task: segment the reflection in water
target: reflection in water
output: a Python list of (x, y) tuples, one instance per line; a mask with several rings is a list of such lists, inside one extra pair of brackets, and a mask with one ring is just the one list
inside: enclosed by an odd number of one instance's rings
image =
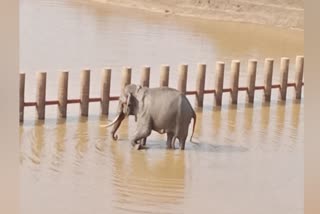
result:
[(63, 119), (59, 119), (62, 120), (58, 123), (56, 124), (58, 125), (56, 129), (56, 145), (55, 143), (56, 152), (57, 156), (58, 156), (64, 152), (65, 148), (65, 142), (67, 141), (66, 136), (67, 128), (66, 121)]
[[(244, 124), (244, 129), (250, 131), (252, 130), (253, 118), (254, 111), (253, 107), (254, 108), (253, 104), (247, 104), (245, 105), (244, 114), (244, 119), (245, 117)], [(257, 125), (256, 122), (257, 121), (253, 121), (256, 123), (253, 125)]]
[(114, 150), (113, 157), (118, 157), (114, 159), (114, 164), (115, 176), (113, 181), (117, 197), (116, 202), (114, 205), (116, 209), (131, 211), (131, 212), (152, 211), (157, 207), (162, 208), (161, 213), (166, 210), (168, 211), (172, 210), (172, 206), (177, 206), (183, 201), (184, 195), (184, 182), (185, 166), (183, 153), (179, 154), (175, 154), (172, 152), (167, 152), (164, 154), (160, 154), (156, 151), (149, 154), (145, 152), (140, 153), (136, 151), (131, 154), (128, 160), (124, 161), (118, 150)]
[(222, 121), (220, 111), (222, 109), (218, 108), (220, 109), (218, 110), (213, 109), (212, 118), (212, 125), (213, 125), (212, 129), (214, 133), (215, 134), (219, 134), (219, 132), (221, 125), (221, 119)]
[(66, 144), (68, 140), (66, 138), (67, 129), (67, 125), (65, 119), (59, 119), (57, 126), (55, 130), (56, 140), (54, 146), (54, 150), (52, 156), (52, 160), (51, 165), (52, 163), (51, 169), (57, 171), (63, 165), (64, 153), (66, 149)]
[(32, 134), (31, 139), (32, 144), (31, 147), (32, 153), (30, 157), (31, 160), (35, 163), (40, 164), (41, 160), (43, 147), (44, 147), (46, 142), (45, 142), (44, 138), (45, 136), (43, 130), (43, 121), (37, 121), (35, 125), (35, 128)]
[[(205, 131), (207, 131), (202, 129), (206, 128), (202, 126), (202, 120), (203, 114), (200, 114), (198, 113), (202, 113), (202, 111), (196, 108), (195, 107), (195, 111), (197, 115), (196, 118), (196, 120), (195, 133), (202, 133), (200, 132)], [(194, 120), (193, 122), (193, 119), (190, 124), (194, 125), (193, 124)], [(196, 138), (195, 134), (194, 137), (192, 138)], [(190, 127), (190, 125), (188, 126)], [(188, 129), (190, 130), (190, 128)]]
[(77, 152), (76, 154), (79, 159), (81, 159), (84, 155), (88, 148), (89, 137), (88, 136), (88, 127), (87, 118), (85, 117), (80, 117), (77, 129), (74, 137), (77, 139), (77, 144), (75, 145), (75, 149)]
[(270, 103), (264, 103), (262, 104), (261, 113), (261, 125), (263, 129), (267, 130), (268, 126), (269, 128), (270, 112)]
[(300, 113), (301, 105), (304, 105), (300, 102), (302, 101), (294, 101), (294, 106), (296, 106), (292, 108), (291, 119), (291, 123), (293, 127), (293, 130), (297, 128), (299, 124), (300, 120), (301, 122)]
[(237, 121), (236, 123), (237, 111), (237, 107), (235, 105), (231, 105), (228, 110), (228, 125), (229, 131), (230, 133), (234, 133), (235, 132)]
[(284, 124), (286, 112), (286, 104), (284, 102), (280, 101), (279, 102), (277, 106), (276, 116), (277, 120), (276, 123), (277, 121), (277, 123), (275, 131), (277, 136), (282, 136), (284, 127)]

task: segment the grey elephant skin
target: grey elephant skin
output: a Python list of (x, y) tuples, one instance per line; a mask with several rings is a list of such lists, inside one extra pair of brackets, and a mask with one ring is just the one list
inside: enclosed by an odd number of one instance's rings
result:
[(192, 139), (196, 122), (196, 115), (190, 103), (185, 95), (175, 89), (166, 87), (154, 88), (147, 88), (132, 84), (125, 87), (119, 99), (118, 110), (118, 114), (114, 121), (106, 126), (113, 126), (111, 132), (114, 140), (118, 139), (116, 132), (124, 118), (130, 115), (134, 115), (137, 123), (136, 131), (130, 139), (131, 144), (136, 147), (140, 148), (145, 145), (146, 139), (151, 133), (152, 130), (156, 131), (162, 134), (167, 133), (167, 148), (175, 148), (175, 142), (178, 138), (181, 151), (185, 148), (185, 144), (188, 134), (189, 125), (192, 119), (194, 118), (192, 134), (190, 140)]

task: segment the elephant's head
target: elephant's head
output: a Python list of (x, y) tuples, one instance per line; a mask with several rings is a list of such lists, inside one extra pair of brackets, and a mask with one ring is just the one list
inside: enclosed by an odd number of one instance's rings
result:
[(118, 140), (118, 136), (116, 135), (115, 134), (121, 123), (125, 117), (130, 115), (134, 115), (136, 119), (138, 113), (139, 107), (139, 98), (138, 94), (141, 88), (141, 86), (140, 86), (132, 84), (131, 85), (127, 85), (124, 89), (119, 98), (118, 108), (117, 111), (117, 117), (109, 124), (105, 127), (113, 126), (112, 129), (111, 133), (114, 140)]

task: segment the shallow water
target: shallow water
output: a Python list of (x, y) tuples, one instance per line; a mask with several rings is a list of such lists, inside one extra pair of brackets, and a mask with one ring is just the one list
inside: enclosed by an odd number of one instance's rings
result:
[(147, 141), (148, 149), (140, 151), (133, 150), (127, 140), (134, 130), (134, 122), (131, 118), (123, 122), (118, 134), (120, 138), (118, 142), (112, 140), (108, 130), (99, 126), (106, 123), (105, 118), (85, 118), (63, 121), (47, 121), (43, 124), (29, 124), (21, 128), (21, 213), (194, 213), (199, 210), (209, 214), (214, 210), (220, 213), (237, 213), (240, 209), (242, 213), (303, 213), (303, 117), (303, 103), (289, 102), (285, 104), (275, 103), (264, 105), (230, 107), (223, 110), (214, 111), (206, 109), (199, 113), (194, 139), (195, 143), (187, 142), (185, 151), (175, 150), (166, 150), (164, 136), (153, 132)]
[[(97, 103), (90, 104), (90, 116), (86, 118), (79, 117), (79, 105), (68, 105), (68, 118), (64, 120), (56, 119), (56, 106), (47, 106), (46, 111), (46, 121), (34, 121), (34, 108), (25, 107), (25, 121), (20, 127), (20, 167), (21, 214), (60, 213), (68, 214), (109, 213), (229, 213), (250, 213), (303, 214), (303, 193), (304, 103), (293, 99), (294, 90), (289, 88), (287, 102), (277, 102), (277, 90), (273, 91), (271, 104), (262, 103), (262, 92), (257, 90), (254, 105), (245, 104), (245, 92), (239, 92), (239, 102), (237, 106), (229, 105), (229, 96), (224, 94), (222, 108), (212, 108), (213, 95), (205, 95), (204, 109), (197, 109), (197, 123), (193, 143), (187, 142), (185, 151), (165, 149), (165, 135), (154, 133), (148, 138), (147, 150), (133, 151), (127, 139), (134, 133), (135, 125), (133, 118), (126, 119), (119, 130), (119, 141), (112, 141), (108, 129), (99, 127), (115, 117), (116, 102), (111, 102), (109, 118), (99, 115), (100, 107)], [(189, 64), (189, 89), (194, 89), (195, 68), (198, 62), (206, 62), (208, 66), (207, 88), (211, 88), (215, 60), (224, 60), (228, 70), (231, 59), (241, 59), (240, 84), (246, 84), (246, 62), (250, 57), (262, 61), (266, 56), (275, 58), (277, 69), (280, 56), (288, 56), (293, 62), (296, 55), (303, 54), (303, 32), (290, 31), (251, 25), (191, 19), (117, 8), (82, 0), (53, 0), (49, 1), (31, 0), (21, 0), (21, 69), (27, 73), (26, 92), (26, 101), (33, 101), (35, 96), (34, 87), (35, 83), (34, 72), (44, 69), (48, 71), (47, 98), (55, 100), (57, 69), (70, 69), (69, 98), (79, 98), (79, 71), (84, 67), (92, 68), (91, 97), (99, 97), (100, 70), (107, 65), (114, 69), (112, 95), (119, 91), (117, 81), (122, 65), (130, 65), (136, 73), (145, 63), (152, 67), (151, 85), (156, 86), (158, 82), (157, 70), (162, 63), (171, 65), (170, 85), (176, 86), (176, 68), (182, 61)], [(263, 83), (262, 63), (257, 74), (257, 84)], [(139, 81), (139, 75), (133, 75), (133, 82)], [(194, 96), (188, 96), (190, 102), (194, 104)], [(293, 81), (293, 69), (288, 78)], [(276, 68), (274, 80), (278, 79)], [(226, 86), (229, 80), (226, 72)]]

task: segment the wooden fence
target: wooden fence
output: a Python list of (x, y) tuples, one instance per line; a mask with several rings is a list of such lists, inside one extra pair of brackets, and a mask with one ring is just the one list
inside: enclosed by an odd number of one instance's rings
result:
[[(243, 91), (247, 93), (247, 102), (254, 103), (255, 90), (264, 90), (264, 102), (270, 102), (272, 89), (279, 89), (279, 99), (286, 100), (288, 87), (295, 87), (295, 99), (301, 99), (301, 93), (303, 84), (304, 56), (296, 56), (295, 69), (295, 83), (288, 83), (289, 59), (285, 57), (281, 58), (280, 69), (280, 84), (272, 84), (274, 59), (269, 58), (265, 59), (264, 66), (264, 85), (260, 86), (256, 86), (256, 82), (257, 60), (248, 60), (248, 77), (247, 86), (239, 87), (239, 81), (240, 61), (234, 59), (231, 64), (231, 71), (230, 88), (224, 88), (224, 82), (225, 62), (216, 62), (214, 89), (205, 89), (206, 69), (206, 64), (199, 64), (197, 70), (196, 89), (193, 91), (186, 91), (187, 83), (188, 65), (184, 64), (179, 66), (178, 82), (177, 89), (187, 95), (196, 95), (196, 101), (195, 105), (202, 108), (203, 104), (204, 94), (214, 94), (214, 100), (216, 107), (222, 104), (223, 93), (229, 93), (230, 95), (232, 104), (237, 104), (238, 100), (238, 92)], [(58, 105), (58, 117), (65, 118), (67, 115), (67, 104), (79, 103), (81, 116), (88, 116), (89, 102), (100, 102), (101, 106), (101, 114), (108, 115), (109, 111), (109, 102), (118, 100), (119, 96), (110, 96), (111, 78), (111, 69), (107, 68), (103, 70), (101, 80), (101, 97), (90, 98), (89, 94), (90, 84), (90, 70), (82, 70), (80, 78), (81, 82), (80, 99), (68, 99), (68, 71), (61, 72), (59, 79), (58, 93), (57, 100), (46, 100), (46, 72), (37, 73), (37, 89), (35, 102), (25, 102), (24, 96), (25, 88), (25, 73), (20, 73), (20, 121), (24, 120), (24, 107), (36, 106), (37, 118), (41, 120), (45, 119), (45, 105)], [(168, 86), (169, 80), (169, 65), (163, 65), (160, 74), (160, 86), (164, 87)], [(150, 71), (150, 67), (147, 66), (142, 69), (140, 84), (149, 88)], [(127, 67), (122, 72), (121, 89), (131, 83), (131, 68)]]

